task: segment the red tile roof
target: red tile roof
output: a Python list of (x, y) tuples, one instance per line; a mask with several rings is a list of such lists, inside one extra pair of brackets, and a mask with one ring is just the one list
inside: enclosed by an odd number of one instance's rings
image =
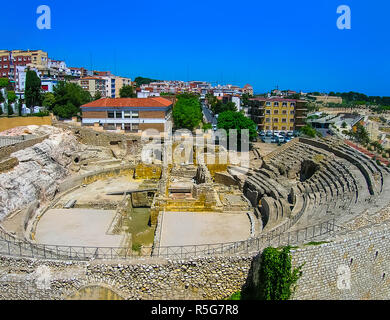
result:
[(93, 108), (100, 107), (168, 107), (172, 105), (172, 102), (164, 98), (160, 97), (154, 97), (150, 98), (105, 98), (97, 100), (91, 102), (81, 106), (82, 107), (95, 107)]

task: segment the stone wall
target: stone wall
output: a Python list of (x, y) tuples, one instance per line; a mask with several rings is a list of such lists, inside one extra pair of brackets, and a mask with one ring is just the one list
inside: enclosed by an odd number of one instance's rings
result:
[(36, 144), (40, 143), (50, 137), (48, 136), (50, 135), (44, 135), (44, 136), (22, 141), (12, 145), (6, 146), (0, 148), (0, 159), (3, 158), (7, 157), (12, 154), (16, 152), (33, 146)]
[(122, 149), (128, 149), (129, 153), (136, 154), (140, 153), (141, 147), (141, 137), (138, 135), (125, 134), (121, 134), (113, 132), (104, 132), (95, 130), (90, 128), (82, 127), (68, 123), (64, 123), (56, 122), (54, 125), (63, 129), (67, 130), (71, 130), (74, 135), (78, 138), (79, 142), (88, 145), (107, 147), (117, 146)]
[[(369, 300), (390, 299), (390, 235), (389, 224), (375, 231), (368, 229), (362, 230), (346, 237), (338, 239), (332, 243), (323, 244), (318, 246), (310, 246), (292, 251), (292, 261), (295, 266), (305, 264), (302, 270), (303, 274), (301, 278), (298, 282), (298, 287), (293, 299), (299, 300), (303, 299), (336, 300)], [(346, 284), (348, 284), (348, 270), (350, 270), (350, 289), (339, 290), (338, 285), (345, 278), (347, 279)], [(341, 283), (341, 288), (345, 288)]]
[(11, 170), (19, 164), (19, 162), (17, 158), (11, 157), (12, 158), (0, 159), (0, 174)]
[[(99, 285), (110, 289), (126, 299), (224, 299), (240, 289), (259, 270), (259, 255), (253, 254), (231, 257), (198, 258), (190, 260), (171, 261), (163, 259), (145, 258), (141, 260), (104, 262), (100, 261), (86, 262), (61, 262), (8, 258), (4, 257), (0, 258), (0, 299), (65, 299), (85, 287)], [(386, 224), (337, 237), (331, 242), (319, 245), (305, 245), (291, 250), (293, 268), (304, 264), (302, 277), (298, 281), (293, 299), (300, 300), (318, 299), (323, 300), (390, 299), (390, 225)], [(49, 290), (42, 290), (37, 287), (37, 267), (48, 266), (51, 279)], [(345, 279), (348, 286), (348, 267), (350, 271), (350, 289), (345, 289), (341, 280)]]
[[(23, 259), (0, 258), (0, 299), (20, 299), (24, 300), (37, 299), (64, 299), (75, 294), (79, 290), (86, 287), (99, 285), (110, 289), (125, 299), (162, 300), (180, 299), (184, 300), (201, 299), (224, 299), (240, 289), (245, 282), (250, 268), (252, 257), (215, 258), (207, 258), (182, 261), (168, 261), (152, 260), (140, 263), (119, 263), (107, 264), (101, 263), (40, 261)], [(38, 275), (43, 265), (50, 287), (40, 288), (42, 277)]]

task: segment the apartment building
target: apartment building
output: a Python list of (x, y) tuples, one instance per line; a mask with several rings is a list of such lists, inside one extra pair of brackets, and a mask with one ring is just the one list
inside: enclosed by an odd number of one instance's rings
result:
[(121, 90), (123, 86), (131, 86), (133, 81), (129, 78), (122, 77), (116, 76), (102, 76), (101, 78), (105, 80), (106, 80), (106, 97), (117, 98), (121, 97), (120, 96), (120, 90)]
[(277, 97), (271, 97), (269, 98), (254, 98), (249, 100), (251, 105), (249, 112), (250, 118), (257, 124), (260, 131), (297, 131), (305, 125), (305, 121), (307, 117), (307, 112), (306, 101), (293, 99), (285, 99)]
[(168, 120), (170, 120), (173, 102), (167, 99), (159, 97), (151, 98), (106, 98), (94, 101), (81, 106), (82, 116), (82, 125), (87, 126), (101, 126), (106, 130), (123, 130), (126, 132), (133, 132), (137, 133), (149, 129), (155, 129), (160, 132), (164, 132), (166, 128)]
[(75, 82), (81, 86), (84, 90), (89, 92), (90, 93), (93, 98), (97, 92), (101, 92), (100, 93), (102, 97), (106, 97), (106, 80), (102, 78), (96, 77), (86, 77), (76, 80)]

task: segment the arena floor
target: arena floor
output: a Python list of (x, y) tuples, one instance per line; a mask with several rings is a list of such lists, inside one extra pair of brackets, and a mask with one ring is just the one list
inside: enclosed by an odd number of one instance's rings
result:
[(243, 213), (238, 214), (218, 213), (208, 213), (186, 212), (182, 213), (174, 212), (165, 212), (163, 215), (160, 239), (160, 246), (172, 246), (195, 245), (232, 242), (245, 240), (250, 237), (250, 222), (247, 214)]
[(79, 246), (102, 247), (119, 247), (124, 236), (122, 235), (107, 235), (106, 233), (110, 226), (115, 215), (115, 210), (77, 209), (52, 209), (45, 213), (40, 220), (37, 225), (35, 238), (37, 243), (53, 245)]

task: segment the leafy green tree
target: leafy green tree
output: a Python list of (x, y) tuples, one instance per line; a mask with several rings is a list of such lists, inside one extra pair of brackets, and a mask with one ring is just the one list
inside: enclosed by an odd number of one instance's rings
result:
[(9, 83), (9, 79), (5, 78), (0, 78), (0, 88), (4, 88), (8, 87)]
[(253, 96), (247, 93), (246, 93), (242, 95), (242, 102), (243, 106), (249, 106), (249, 99), (252, 98), (253, 98)]
[(236, 112), (237, 110), (236, 104), (232, 102), (228, 102), (225, 104), (220, 100), (217, 99), (216, 102), (211, 108), (214, 114), (219, 114), (223, 112), (229, 111), (233, 111)]
[(204, 123), (202, 127), (202, 128), (205, 132), (207, 130), (211, 130), (212, 128), (212, 124), (210, 123)]
[(249, 129), (249, 138), (252, 142), (258, 135), (256, 128), (256, 124), (250, 119), (244, 116), (241, 112), (230, 111), (226, 111), (219, 114), (218, 121), (218, 128), (226, 130), (227, 136), (229, 138), (229, 130), (233, 129), (237, 131), (237, 145), (240, 150), (241, 147), (241, 131), (245, 129)]
[(215, 108), (216, 105), (218, 101), (217, 97), (210, 93), (207, 93), (206, 96), (205, 95), (208, 105), (213, 112), (214, 112)]
[(54, 92), (55, 102), (53, 110), (54, 114), (59, 116), (62, 118), (69, 118), (77, 115), (80, 111), (80, 106), (89, 102), (93, 100), (89, 92), (82, 89), (82, 87), (77, 84), (68, 82), (59, 82), (57, 86), (54, 87)]
[(176, 129), (183, 129), (194, 130), (201, 122), (203, 118), (203, 115), (200, 102), (198, 96), (190, 94), (182, 94), (177, 97), (177, 101), (174, 107), (172, 115)]
[(102, 98), (102, 96), (100, 92), (101, 91), (96, 91), (95, 96), (94, 94), (93, 100), (98, 100)]
[(25, 96), (25, 102), (27, 107), (31, 109), (35, 106), (36, 106), (40, 105), (42, 101), (41, 90), (41, 81), (36, 72), (31, 70), (27, 70), (26, 75)]
[(126, 85), (121, 88), (119, 93), (121, 98), (135, 98), (137, 96), (135, 92), (134, 94), (134, 91), (133, 87), (129, 85)]
[(136, 77), (134, 81), (135, 82), (137, 87), (139, 87), (144, 84), (150, 84), (152, 82), (156, 82), (160, 80), (156, 80), (148, 78), (140, 77)]
[(309, 124), (306, 125), (300, 129), (301, 134), (308, 136), (313, 138), (317, 136), (317, 131)]
[(10, 103), (6, 103), (5, 107), (7, 108), (7, 112), (9, 116), (14, 114), (14, 112), (11, 104)]
[(14, 91), (8, 91), (8, 102), (10, 103), (14, 103), (16, 101), (17, 97)]
[(67, 119), (72, 117), (73, 116), (77, 115), (77, 114), (80, 110), (69, 101), (68, 101), (66, 105), (56, 105), (53, 110), (55, 112), (53, 113), (59, 116), (59, 117)]
[(45, 107), (49, 110), (52, 110), (54, 108), (56, 101), (54, 93), (48, 92), (46, 94), (45, 92), (44, 98), (42, 104)]
[(365, 127), (359, 123), (358, 123), (356, 127), (356, 131), (353, 133), (353, 137), (360, 143), (363, 144), (367, 144), (370, 142), (369, 135)]

